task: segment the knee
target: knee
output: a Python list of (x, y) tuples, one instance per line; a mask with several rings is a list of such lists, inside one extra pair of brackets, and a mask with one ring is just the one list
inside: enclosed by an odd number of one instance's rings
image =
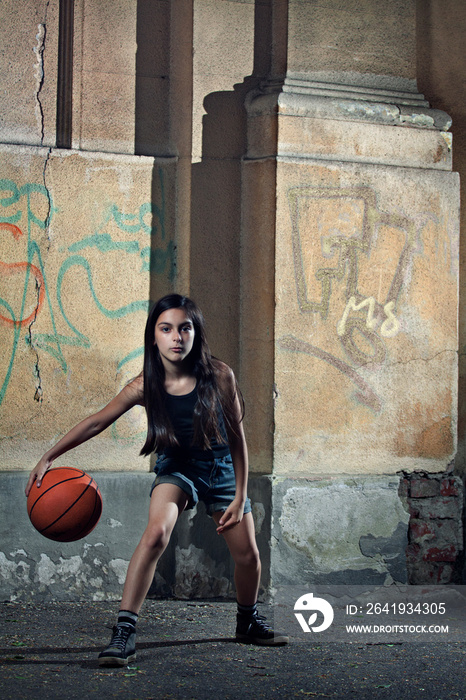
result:
[(169, 543), (171, 532), (163, 523), (152, 523), (154, 524), (149, 524), (144, 533), (142, 540), (145, 546), (150, 549), (159, 554), (163, 552)]
[(251, 546), (244, 550), (239, 553), (236, 559), (236, 564), (254, 571), (259, 569), (261, 565), (259, 552), (256, 546)]

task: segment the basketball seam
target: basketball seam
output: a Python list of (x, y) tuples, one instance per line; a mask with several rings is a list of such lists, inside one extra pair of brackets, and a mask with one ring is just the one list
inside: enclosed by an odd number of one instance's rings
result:
[(94, 480), (91, 478), (90, 482), (88, 483), (86, 487), (81, 493), (77, 499), (57, 518), (51, 523), (44, 528), (39, 530), (40, 534), (42, 534), (51, 527), (55, 524), (65, 515), (71, 510), (87, 491)]
[(51, 490), (57, 486), (66, 482), (79, 479), (86, 475), (85, 472), (82, 472), (77, 476), (70, 477), (56, 483), (49, 487), (42, 493), (38, 497), (31, 507), (31, 509), (28, 514), (30, 518), (34, 508), (39, 501), (44, 496)]
[[(75, 533), (76, 538), (80, 540), (79, 534), (86, 531), (93, 519), (99, 502), (100, 502), (100, 493), (97, 488), (95, 492), (95, 496), (94, 509), (85, 526), (82, 527), (79, 531)], [(98, 519), (95, 524), (92, 529), (98, 524)], [(89, 485), (90, 486), (94, 480), (93, 479)], [(100, 514), (99, 517), (100, 520)]]

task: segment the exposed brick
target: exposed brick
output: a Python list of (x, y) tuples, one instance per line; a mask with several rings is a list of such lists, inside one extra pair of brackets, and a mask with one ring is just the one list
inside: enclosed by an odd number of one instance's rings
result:
[(435, 535), (435, 528), (431, 522), (414, 518), (411, 518), (409, 525), (409, 541), (413, 543), (420, 543), (426, 539), (432, 539)]
[(432, 564), (427, 577), (424, 582), (428, 582), (437, 585), (449, 584), (455, 581), (456, 573), (454, 567), (450, 564)]
[(454, 520), (438, 520), (429, 522), (434, 531), (436, 543), (440, 548), (453, 544), (460, 549), (462, 548), (462, 539), (463, 541), (461, 523), (462, 522)]
[(417, 543), (412, 543), (407, 546), (406, 551), (406, 556), (408, 563), (413, 563), (419, 560), (420, 556), (421, 546)]
[(452, 544), (442, 548), (435, 546), (429, 547), (423, 555), (424, 561), (433, 562), (455, 562), (458, 555), (458, 551), (455, 545)]
[(411, 585), (421, 585), (432, 581), (434, 568), (437, 565), (430, 562), (426, 562), (418, 558), (412, 561), (408, 561), (408, 580)]
[(424, 478), (420, 478), (412, 479), (410, 485), (410, 494), (412, 498), (429, 498), (439, 496), (440, 492), (440, 485), (438, 479), (422, 477)]
[(410, 498), (408, 501), (408, 506), (410, 517), (411, 518), (419, 518), (420, 514), (420, 506), (417, 505), (417, 502), (413, 502)]
[(409, 504), (410, 508), (410, 514), (414, 517), (425, 519), (440, 519), (447, 518), (456, 520), (461, 518), (461, 514), (462, 506), (461, 499), (454, 497), (441, 497), (429, 499), (425, 498), (419, 499), (411, 499)]
[(408, 537), (409, 544), (406, 549), (406, 563), (409, 583), (413, 585), (433, 584), (437, 585), (461, 582), (463, 539), (462, 514), (463, 502), (463, 484), (461, 479), (448, 472), (440, 474), (428, 475), (424, 472), (404, 476), (400, 481), (399, 492), (400, 498), (405, 498), (410, 514)]
[(461, 492), (461, 481), (457, 478), (453, 477), (443, 478), (440, 484), (440, 496), (459, 496)]

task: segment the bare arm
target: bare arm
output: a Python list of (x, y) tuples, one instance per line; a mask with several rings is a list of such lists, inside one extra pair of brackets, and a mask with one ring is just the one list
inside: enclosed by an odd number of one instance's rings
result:
[(74, 427), (49, 450), (44, 455), (30, 474), (25, 491), (27, 497), (35, 481), (39, 488), (43, 477), (56, 458), (90, 439), (103, 431), (122, 415), (135, 405), (143, 405), (143, 384), (142, 377), (138, 377), (129, 384), (101, 410), (83, 420)]
[(235, 378), (232, 370), (225, 366), (226, 370), (222, 378), (223, 390), (231, 395), (233, 402), (233, 420), (231, 425), (227, 426), (228, 439), (235, 475), (236, 489), (235, 498), (220, 519), (217, 530), (219, 534), (240, 522), (243, 516), (244, 506), (247, 496), (247, 487), (249, 466), (247, 445), (243, 427), (241, 406), (237, 391)]

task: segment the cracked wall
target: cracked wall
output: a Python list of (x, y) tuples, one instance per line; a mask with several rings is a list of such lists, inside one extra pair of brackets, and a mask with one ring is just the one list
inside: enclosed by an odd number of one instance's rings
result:
[(408, 542), (407, 535), (409, 517), (398, 494), (399, 480), (396, 476), (356, 476), (352, 478), (334, 478), (325, 480), (308, 480), (276, 479), (273, 490), (272, 558), (272, 578), (277, 588), (296, 585), (329, 584), (354, 584), (387, 585), (407, 582), (405, 552)]
[(281, 163), (278, 181), (278, 212), (282, 234), (277, 240), (276, 282), (277, 286), (275, 376), (275, 475), (390, 473), (418, 469), (442, 471), (453, 457), (456, 449), (457, 392), (458, 216), (459, 205), (456, 174), (443, 170), (325, 162)]
[[(24, 473), (9, 472), (2, 475), (2, 487), (0, 494), (0, 600), (25, 601), (119, 600), (131, 557), (147, 522), (153, 474), (144, 473), (90, 472), (99, 485), (103, 501), (102, 516), (95, 529), (81, 541), (61, 543), (48, 540), (33, 529), (24, 509), (18, 509), (18, 498), (23, 499)], [(205, 508), (201, 505), (181, 515), (168, 546), (159, 563), (148, 597), (208, 598), (217, 597), (235, 598), (234, 568), (224, 540), (217, 535), (214, 521), (205, 514)], [(263, 566), (261, 597), (267, 596), (270, 579), (270, 484), (267, 479), (251, 479), (250, 492), (254, 503), (253, 512), (257, 539)]]
[[(398, 471), (441, 473), (456, 451), (458, 263), (458, 178), (453, 172), (449, 115), (429, 107), (415, 87), (414, 2), (370, 3), (355, 14), (339, 7), (341, 45), (329, 53), (321, 38), (336, 35), (334, 2), (273, 4), (282, 17), (270, 17), (271, 3), (203, 2), (194, 3), (76, 2), (71, 59), (69, 150), (57, 150), (58, 0), (3, 1), (0, 8), (5, 89), (0, 95), (2, 178), (0, 182), (1, 285), (0, 422), (3, 470), (27, 472), (53, 441), (84, 416), (98, 409), (141, 369), (141, 341), (148, 301), (179, 285), (189, 288), (205, 309), (223, 358), (240, 367), (253, 472), (270, 474), (274, 491), (272, 569), (277, 581), (288, 570), (312, 579), (402, 581), (407, 519), (394, 493)], [(99, 595), (107, 580), (113, 596), (123, 578), (128, 558), (111, 538), (122, 531), (114, 511), (105, 526), (106, 550), (95, 540), (60, 552), (56, 547), (33, 554), (12, 542), (3, 553), (1, 572), (15, 586), (40, 578), (43, 596), (58, 595), (60, 577), (74, 596)], [(155, 593), (215, 594), (231, 589), (232, 571), (199, 526), (196, 513), (196, 530), (186, 518), (152, 587)], [(123, 469), (142, 478), (149, 465), (137, 456), (145, 428), (143, 412), (132, 412), (94, 441), (66, 457), (66, 463), (102, 473)], [(270, 515), (268, 493), (256, 493), (255, 518), (267, 533)], [(272, 67), (287, 71), (287, 77), (245, 96)], [(338, 525), (341, 512), (349, 525), (346, 538)], [(219, 253), (206, 276), (205, 257)], [(261, 551), (268, 571), (271, 555), (265, 545)], [(354, 24), (355, 18), (365, 26), (364, 38)], [(318, 516), (327, 525), (325, 536), (319, 531)], [(248, 135), (242, 104), (246, 96)], [(294, 479), (283, 493), (282, 479)]]
[(3, 142), (22, 144), (53, 146), (55, 142), (57, 74), (58, 68), (58, 28), (59, 0), (28, 0), (20, 5), (13, 0), (5, 0), (0, 6), (0, 42), (3, 50), (2, 77), (5, 87), (0, 93), (0, 125)]
[[(0, 229), (2, 236), (0, 291), (0, 323), (2, 327), (0, 367), (0, 422), (3, 470), (30, 469), (55, 439), (84, 417), (99, 409), (142, 368), (143, 334), (150, 296), (158, 297), (170, 290), (174, 275), (173, 193), (176, 172), (174, 160), (88, 153), (42, 148), (25, 148), (2, 145), (2, 178), (0, 182)], [(149, 469), (149, 464), (137, 455), (145, 427), (143, 410), (135, 410), (77, 453), (67, 455), (65, 463), (86, 469)]]

